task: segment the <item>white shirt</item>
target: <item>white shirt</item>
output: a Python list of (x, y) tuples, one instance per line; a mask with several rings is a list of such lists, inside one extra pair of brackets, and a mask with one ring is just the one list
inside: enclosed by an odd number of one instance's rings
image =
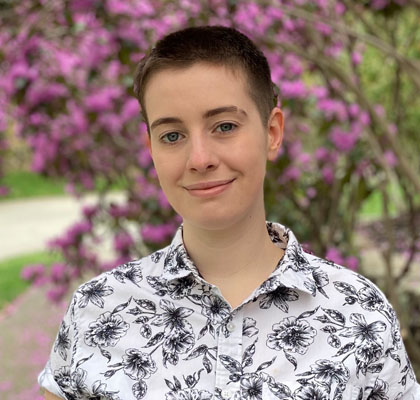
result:
[(106, 272), (80, 286), (74, 294), (62, 323), (46, 367), (39, 376), (40, 385), (56, 395), (68, 399), (133, 399), (198, 400), (217, 399), (272, 400), (420, 400), (420, 390), (404, 348), (395, 312), (377, 287), (367, 279), (343, 267), (304, 252), (291, 231), (281, 225), (268, 222), (267, 228), (273, 242), (285, 250), (285, 254), (267, 280), (236, 308), (232, 309), (222, 296), (218, 288), (202, 279), (186, 252), (182, 239), (182, 226), (169, 246), (146, 257)]

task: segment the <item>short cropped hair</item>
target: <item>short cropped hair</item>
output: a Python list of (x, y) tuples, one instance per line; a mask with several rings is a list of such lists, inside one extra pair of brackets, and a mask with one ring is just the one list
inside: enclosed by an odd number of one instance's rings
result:
[(267, 60), (262, 51), (246, 36), (235, 29), (221, 26), (203, 26), (188, 28), (171, 33), (159, 40), (149, 53), (141, 60), (137, 66), (134, 79), (134, 92), (140, 104), (145, 121), (149, 127), (145, 105), (145, 88), (152, 75), (165, 69), (171, 69), (186, 68), (201, 62), (228, 67), (234, 71), (238, 69), (243, 71), (247, 80), (249, 95), (256, 105), (263, 124), (266, 125), (271, 112), (277, 101), (274, 85), (271, 80), (270, 68)]

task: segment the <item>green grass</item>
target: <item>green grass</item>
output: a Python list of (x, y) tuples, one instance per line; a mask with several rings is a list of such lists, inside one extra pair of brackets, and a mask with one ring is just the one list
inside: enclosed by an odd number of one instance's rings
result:
[(27, 289), (31, 285), (26, 281), (20, 278), (21, 271), (24, 267), (30, 264), (44, 264), (49, 265), (54, 262), (59, 261), (59, 255), (47, 252), (37, 252), (35, 253), (23, 255), (4, 260), (0, 262), (0, 309), (6, 304), (10, 302)]
[[(372, 193), (365, 201), (362, 206), (359, 214), (362, 220), (373, 220), (378, 219), (383, 217), (383, 201), (381, 192), (378, 190)], [(388, 194), (390, 198), (390, 211), (391, 217), (397, 216), (404, 211), (405, 207), (402, 189), (396, 182), (392, 182), (394, 183), (388, 185)]]
[(45, 177), (28, 171), (13, 171), (6, 174), (2, 179), (2, 183), (9, 188), (10, 193), (1, 199), (8, 200), (22, 198), (49, 196), (64, 195), (65, 193), (65, 185), (64, 181)]
[[(8, 187), (9, 193), (5, 196), (0, 198), (0, 200), (11, 200), (25, 198), (53, 196), (65, 195), (65, 181), (61, 179), (55, 179), (27, 171), (13, 171), (8, 173), (1, 179), (0, 184)], [(124, 190), (127, 184), (122, 178), (112, 184), (110, 190), (113, 191), (120, 191)], [(99, 177), (96, 182), (96, 190), (100, 192), (102, 190), (106, 187), (105, 179)]]

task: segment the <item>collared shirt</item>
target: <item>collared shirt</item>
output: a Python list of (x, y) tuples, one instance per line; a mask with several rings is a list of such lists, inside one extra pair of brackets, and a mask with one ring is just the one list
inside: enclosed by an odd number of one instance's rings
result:
[(420, 390), (404, 348), (395, 312), (378, 288), (366, 278), (343, 267), (304, 252), (292, 232), (281, 225), (268, 222), (267, 228), (273, 242), (286, 251), (271, 275), (236, 308), (232, 309), (216, 287), (203, 280), (183, 246), (181, 226), (169, 246), (142, 259), (120, 266), (81, 285), (74, 294), (60, 328), (47, 365), (38, 377), (40, 385), (60, 397), (68, 399), (130, 399), (201, 400), (215, 399), (268, 400), (272, 399), (295, 400), (420, 400)]

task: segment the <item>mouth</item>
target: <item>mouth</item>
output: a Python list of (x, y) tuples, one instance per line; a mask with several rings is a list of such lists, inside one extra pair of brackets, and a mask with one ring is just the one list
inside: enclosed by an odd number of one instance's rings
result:
[(229, 179), (231, 180), (223, 180), (206, 182), (198, 183), (190, 185), (184, 186), (185, 189), (190, 190), (204, 190), (226, 185), (234, 181), (234, 179)]
[(184, 187), (192, 196), (201, 197), (210, 197), (215, 196), (223, 192), (229, 188), (235, 179), (230, 179), (228, 180), (222, 180), (206, 182), (202, 182), (185, 186)]

